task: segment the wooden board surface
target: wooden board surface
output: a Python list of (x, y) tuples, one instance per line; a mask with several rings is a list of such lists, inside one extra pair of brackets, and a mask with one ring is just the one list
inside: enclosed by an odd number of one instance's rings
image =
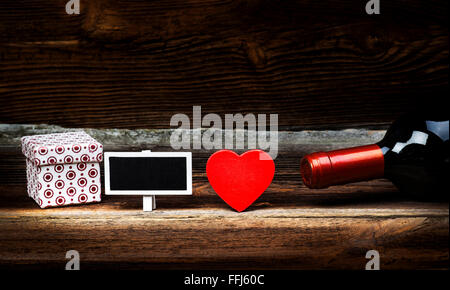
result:
[(175, 198), (157, 197), (157, 211), (147, 213), (141, 212), (142, 198), (104, 197), (101, 204), (41, 210), (26, 195), (22, 187), (0, 187), (2, 199), (8, 196), (14, 199), (14, 203), (0, 209), (0, 268), (63, 269), (66, 262), (65, 252), (73, 248), (80, 252), (83, 269), (249, 269), (365, 269), (365, 253), (373, 248), (380, 252), (382, 269), (448, 269), (448, 205), (394, 200), (384, 193), (377, 199), (360, 203), (364, 198), (364, 193), (354, 193), (341, 193), (329, 194), (322, 205), (316, 201), (321, 199), (309, 193), (303, 188), (292, 194), (267, 194), (259, 202), (244, 213), (236, 213), (214, 197), (207, 198), (185, 197)]
[(448, 79), (448, 1), (384, 1), (381, 15), (366, 15), (363, 2), (339, 0), (315, 1), (221, 1), (217, 0), (129, 1), (109, 0), (83, 1), (80, 16), (64, 14), (65, 0), (52, 1), (44, 0), (20, 1), (8, 0), (0, 2), (0, 123), (44, 123), (75, 127), (118, 128), (168, 128), (171, 116), (177, 113), (192, 114), (192, 106), (201, 105), (204, 113), (255, 113), (279, 113), (279, 126), (285, 128), (310, 128), (354, 126), (389, 123), (403, 113), (432, 103), (449, 94)]

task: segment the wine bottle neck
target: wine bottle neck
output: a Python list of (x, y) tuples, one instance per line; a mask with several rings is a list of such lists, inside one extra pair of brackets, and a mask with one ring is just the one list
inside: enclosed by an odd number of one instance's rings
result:
[(301, 172), (304, 184), (311, 188), (324, 188), (328, 186), (373, 179), (383, 177), (384, 173), (384, 156), (379, 146), (375, 144), (356, 147), (325, 152), (320, 152), (314, 153), (304, 156), (301, 162)]

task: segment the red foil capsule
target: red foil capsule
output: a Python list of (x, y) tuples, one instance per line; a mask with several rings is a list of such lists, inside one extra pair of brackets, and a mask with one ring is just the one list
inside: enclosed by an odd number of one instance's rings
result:
[(302, 158), (300, 168), (301, 173), (304, 184), (310, 188), (325, 188), (332, 185), (336, 185), (384, 177), (384, 156), (379, 146), (375, 144), (344, 149), (325, 152), (318, 152), (307, 155)]

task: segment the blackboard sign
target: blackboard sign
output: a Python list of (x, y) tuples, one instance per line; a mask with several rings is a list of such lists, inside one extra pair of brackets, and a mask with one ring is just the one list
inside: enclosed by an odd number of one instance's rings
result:
[(146, 197), (151, 197), (152, 200), (144, 198), (144, 211), (146, 207), (146, 202), (150, 203), (150, 210), (154, 207), (155, 195), (192, 195), (192, 157), (190, 152), (153, 152), (145, 151), (143, 152), (105, 152), (105, 195), (142, 195)]
[(112, 190), (187, 190), (186, 157), (109, 157), (110, 189)]

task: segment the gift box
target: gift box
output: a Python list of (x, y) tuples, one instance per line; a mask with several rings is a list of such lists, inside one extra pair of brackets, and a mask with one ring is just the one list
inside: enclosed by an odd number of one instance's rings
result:
[(101, 201), (100, 163), (103, 158), (103, 147), (100, 143), (83, 131), (42, 135), (26, 136), (22, 137), (22, 152), (26, 157), (27, 179), (27, 187), (28, 195), (36, 201), (41, 208), (70, 205), (73, 204), (81, 204)]

